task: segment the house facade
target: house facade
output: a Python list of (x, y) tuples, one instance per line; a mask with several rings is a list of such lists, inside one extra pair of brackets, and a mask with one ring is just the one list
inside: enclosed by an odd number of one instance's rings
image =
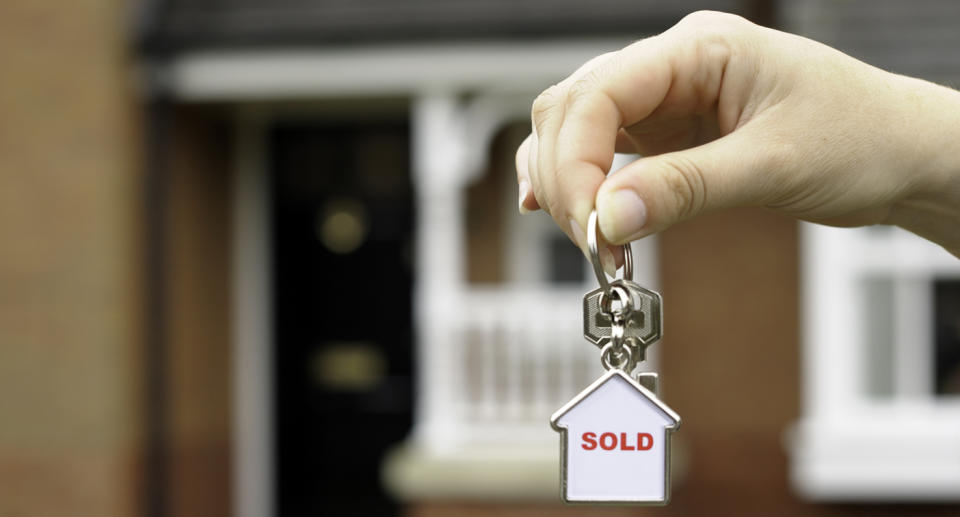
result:
[[(4, 133), (23, 142), (0, 154), (0, 166), (19, 189), (3, 207), (35, 225), (15, 224), (0, 262), (8, 359), (3, 404), (9, 425), (0, 430), (0, 486), (17, 486), (19, 497), (0, 497), (0, 513), (102, 515), (294, 515), (335, 511), (420, 515), (583, 513), (560, 505), (559, 454), (549, 415), (603, 373), (597, 348), (582, 339), (581, 296), (596, 287), (585, 260), (544, 214), (517, 216), (512, 152), (528, 131), (529, 105), (536, 94), (593, 56), (665, 29), (696, 8), (724, 10), (816, 38), (882, 67), (946, 82), (958, 80), (956, 8), (948, 1), (663, 2), (272, 2), (269, 7), (233, 0), (218, 2), (144, 2), (133, 14), (136, 44), (129, 46), (111, 5), (74, 6), (57, 16), (28, 11), (0, 33), (39, 53), (63, 37), (49, 78), (20, 58), (10, 61), (22, 95), (5, 120), (30, 121)], [(836, 230), (803, 225), (760, 209), (737, 209), (697, 218), (633, 245), (639, 283), (664, 295), (664, 336), (643, 367), (661, 373), (661, 394), (685, 421), (673, 442), (671, 502), (661, 514), (826, 515), (838, 512), (833, 503), (855, 501), (870, 515), (940, 515), (956, 503), (958, 479), (958, 265), (939, 248), (893, 229)], [(24, 374), (52, 361), (57, 377)], [(47, 28), (31, 40), (27, 27)]]
[[(784, 28), (811, 35), (879, 65), (949, 81), (950, 63), (917, 67), (936, 51), (917, 42), (893, 53), (881, 42), (894, 28), (924, 27), (932, 17), (950, 20), (951, 6), (939, 1), (912, 12), (895, 3), (771, 5), (752, 4), (661, 5), (613, 2), (605, 6), (550, 5), (548, 19), (475, 3), (440, 9), (410, 3), (399, 17), (378, 3), (361, 8), (278, 6), (269, 26), (250, 25), (257, 13), (238, 6), (201, 13), (184, 3), (158, 14), (145, 55), (160, 41), (158, 67), (175, 106), (227, 112), (233, 140), (225, 186), (231, 193), (233, 320), (233, 507), (281, 513), (334, 504), (313, 487), (325, 483), (349, 505), (359, 498), (428, 507), (436, 501), (527, 501), (548, 504), (556, 500), (557, 454), (547, 423), (549, 413), (601, 374), (594, 348), (580, 338), (579, 297), (593, 286), (585, 263), (543, 215), (520, 218), (515, 215), (512, 151), (526, 132), (529, 104), (536, 94), (590, 57), (667, 27), (692, 9), (705, 7), (775, 18)], [(902, 500), (922, 500), (955, 480), (916, 478), (916, 472), (952, 472), (946, 440), (934, 449), (943, 461), (928, 469), (889, 463), (886, 471), (901, 476), (865, 482), (857, 457), (884, 455), (850, 448), (850, 438), (867, 445), (878, 426), (858, 410), (867, 347), (855, 329), (878, 329), (880, 320), (853, 317), (819, 320), (829, 306), (820, 295), (864, 312), (862, 287), (862, 276), (819, 250), (847, 257), (879, 257), (883, 253), (820, 244), (824, 231), (753, 210), (712, 215), (635, 245), (640, 283), (662, 290), (665, 306), (665, 339), (653, 348), (648, 368), (662, 371), (664, 395), (691, 423), (676, 443), (675, 488), (692, 499), (727, 479), (711, 465), (737, 465), (742, 474), (724, 504), (810, 511), (803, 501), (870, 500), (899, 482)], [(905, 322), (895, 332), (920, 336), (935, 308), (918, 315), (922, 293), (955, 277), (954, 263), (940, 255), (917, 264), (909, 303), (898, 286), (889, 299)], [(353, 459), (343, 435), (369, 441), (363, 428), (334, 423), (372, 421), (383, 439), (357, 479), (321, 467)], [(316, 228), (345, 215), (367, 229), (367, 238), (353, 253), (337, 254), (326, 240), (308, 243)], [(932, 355), (896, 353), (897, 383), (923, 384), (924, 373), (934, 370)], [(356, 316), (378, 284), (389, 331)], [(949, 402), (937, 405), (929, 427), (950, 436)], [(875, 245), (920, 249), (922, 243), (893, 231)], [(404, 409), (395, 419), (367, 415), (381, 403)], [(351, 381), (328, 376), (352, 363), (360, 373)], [(831, 470), (843, 450), (852, 458), (848, 468)], [(934, 251), (888, 255), (895, 264), (912, 253), (933, 257)], [(889, 418), (901, 419), (911, 409), (896, 405)], [(393, 221), (394, 234), (375, 233)]]

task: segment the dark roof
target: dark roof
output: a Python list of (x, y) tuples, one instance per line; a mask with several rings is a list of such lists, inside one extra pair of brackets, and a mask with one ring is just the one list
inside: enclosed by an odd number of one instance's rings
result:
[(138, 36), (142, 52), (151, 53), (199, 48), (297, 46), (405, 41), (514, 39), (573, 36), (640, 36), (664, 30), (691, 11), (705, 8), (734, 12), (742, 2), (733, 0), (353, 0), (155, 0), (144, 4)]

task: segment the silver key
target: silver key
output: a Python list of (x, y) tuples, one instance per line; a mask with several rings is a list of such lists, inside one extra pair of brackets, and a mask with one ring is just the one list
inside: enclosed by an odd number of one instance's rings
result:
[[(584, 296), (584, 337), (601, 348), (601, 364), (608, 372), (556, 412), (551, 419), (551, 426), (561, 433), (560, 463), (562, 499), (569, 503), (632, 503), (664, 505), (670, 498), (670, 437), (680, 424), (680, 417), (657, 397), (657, 375), (648, 371), (631, 376), (639, 361), (644, 359), (646, 347), (660, 339), (662, 326), (662, 302), (659, 294), (632, 282), (633, 275), (630, 244), (624, 244), (624, 278), (610, 282), (603, 271), (598, 251), (597, 213), (593, 210), (588, 220), (587, 243), (593, 268), (601, 287)], [(620, 433), (611, 432), (594, 432), (613, 428)]]
[(625, 344), (634, 348), (640, 355), (636, 360), (643, 360), (643, 353), (646, 347), (659, 340), (662, 334), (662, 324), (661, 297), (659, 293), (645, 288), (629, 280), (619, 279), (609, 283), (613, 297), (606, 296), (602, 287), (585, 294), (583, 302), (584, 328), (584, 337), (590, 342), (601, 348), (610, 342), (614, 314), (619, 314), (625, 324), (624, 333)]

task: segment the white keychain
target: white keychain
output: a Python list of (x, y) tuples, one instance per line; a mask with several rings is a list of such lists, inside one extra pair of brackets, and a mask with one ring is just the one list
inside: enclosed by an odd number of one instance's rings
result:
[(660, 294), (633, 283), (632, 251), (629, 244), (624, 245), (624, 278), (608, 282), (600, 263), (597, 245), (597, 216), (594, 210), (590, 215), (587, 232), (592, 264), (601, 287), (584, 296), (584, 334), (586, 339), (601, 348), (601, 362), (607, 372), (556, 412), (551, 419), (551, 426), (561, 434), (561, 494), (566, 503), (605, 503), (665, 505), (670, 499), (670, 435), (680, 426), (680, 417), (657, 397), (657, 373), (640, 373), (634, 378), (631, 373), (645, 356), (645, 348), (660, 338), (662, 326)]

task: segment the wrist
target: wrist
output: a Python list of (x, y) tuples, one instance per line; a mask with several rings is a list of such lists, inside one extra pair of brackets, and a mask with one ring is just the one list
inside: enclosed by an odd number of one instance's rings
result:
[(922, 80), (901, 77), (906, 88), (903, 101), (906, 108), (905, 117), (912, 122), (904, 125), (904, 145), (901, 151), (908, 158), (904, 165), (905, 184), (909, 185), (904, 194), (892, 207), (889, 222), (936, 242), (960, 258), (960, 153), (957, 149), (960, 142), (960, 92)]

